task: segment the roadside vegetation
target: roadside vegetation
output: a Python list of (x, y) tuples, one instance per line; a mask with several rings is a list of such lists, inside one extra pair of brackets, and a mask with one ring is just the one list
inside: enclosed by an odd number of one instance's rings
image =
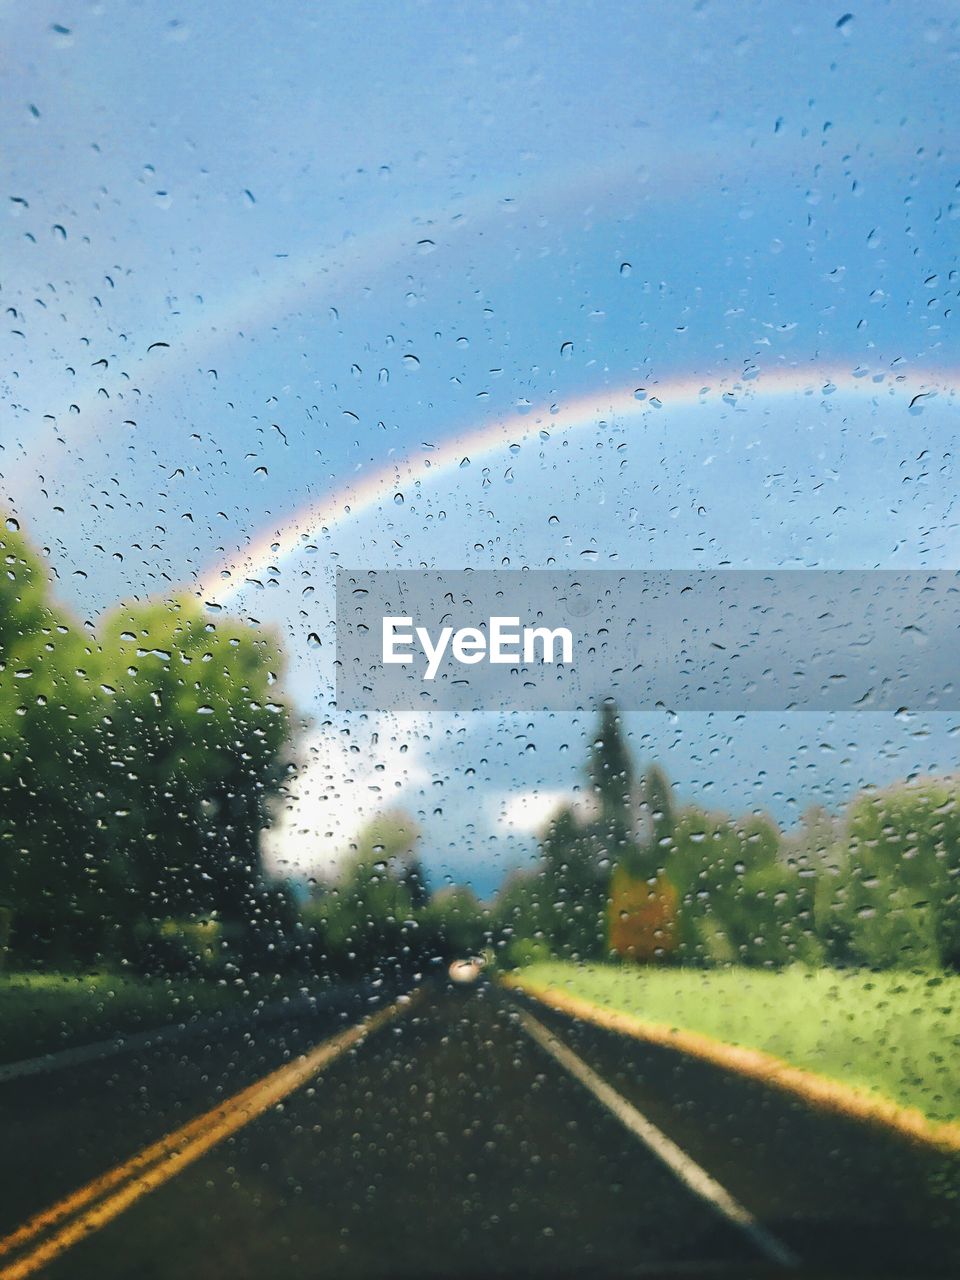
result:
[(933, 975), (794, 966), (777, 972), (738, 967), (697, 970), (686, 968), (550, 962), (531, 965), (522, 972), (522, 986), (531, 991), (561, 990), (605, 1009), (626, 1013), (665, 1028), (694, 1030), (729, 1044), (762, 1050), (795, 1065), (919, 1110), (936, 1123), (960, 1118), (960, 1076), (955, 1069), (960, 1047), (960, 975)]
[(184, 1024), (198, 1018), (245, 1010), (258, 1011), (277, 1001), (299, 995), (297, 986), (281, 975), (231, 983), (197, 979), (161, 978), (113, 973), (11, 973), (0, 978), (0, 1065), (120, 1035)]
[(213, 922), (224, 936), (241, 931), (253, 949), (267, 950), (281, 902), (263, 872), (258, 842), (287, 771), (288, 711), (272, 692), (281, 670), (280, 651), (270, 637), (232, 619), (206, 614), (198, 601), (186, 595), (118, 606), (95, 629), (56, 606), (46, 568), (12, 520), (0, 534), (6, 572), (0, 576), (0, 943), (8, 967), (66, 968), (116, 964), (147, 972), (178, 964), (193, 947), (190, 929)]
[[(139, 979), (180, 983), (186, 999), (218, 1004), (237, 988), (282, 976), (286, 981), (369, 975), (379, 968), (409, 973), (454, 951), (478, 949), (481, 941), (481, 908), (470, 891), (447, 887), (434, 894), (415, 850), (420, 833), (405, 813), (386, 813), (354, 838), (335, 881), (300, 885), (271, 876), (262, 859), (262, 834), (280, 807), (296, 769), (290, 712), (281, 695), (284, 656), (269, 633), (180, 595), (118, 605), (94, 626), (72, 616), (56, 603), (47, 566), (13, 519), (0, 529), (5, 571), (0, 577), (0, 1015), (9, 1021), (28, 989), (55, 1014), (67, 991), (101, 991), (101, 973), (125, 975), (108, 981), (152, 1016), (158, 991)], [(25, 975), (64, 974), (47, 985)]]
[(960, 1080), (955, 1069), (960, 1037), (960, 784), (953, 778), (920, 779), (859, 794), (841, 816), (812, 808), (797, 831), (787, 836), (762, 812), (735, 817), (681, 802), (656, 764), (638, 778), (614, 706), (604, 706), (587, 768), (586, 805), (556, 813), (542, 836), (538, 865), (505, 885), (495, 910), (502, 961), (530, 991), (551, 987), (665, 1027), (701, 1032), (723, 1042), (765, 1051), (787, 1062), (918, 1109), (935, 1122), (960, 1118)]
[(587, 766), (583, 805), (557, 812), (543, 833), (537, 865), (513, 876), (501, 893), (497, 908), (506, 964), (560, 957), (579, 960), (620, 959), (639, 963), (780, 968), (797, 962), (851, 968), (956, 971), (960, 965), (960, 782), (952, 778), (919, 779), (858, 794), (843, 815), (810, 808), (798, 830), (786, 836), (762, 811), (730, 816), (679, 798), (656, 763), (637, 775), (615, 706), (604, 706)]

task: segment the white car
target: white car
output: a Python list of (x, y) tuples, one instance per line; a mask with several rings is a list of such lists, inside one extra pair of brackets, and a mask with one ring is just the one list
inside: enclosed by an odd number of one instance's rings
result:
[(484, 960), (478, 956), (454, 960), (448, 967), (448, 976), (455, 985), (464, 986), (475, 984), (478, 980), (484, 967)]

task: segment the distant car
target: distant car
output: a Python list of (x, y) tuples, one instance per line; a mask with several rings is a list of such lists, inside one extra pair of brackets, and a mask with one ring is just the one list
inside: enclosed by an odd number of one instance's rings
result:
[(484, 967), (484, 960), (478, 956), (454, 960), (448, 967), (448, 976), (453, 983), (458, 986), (467, 986), (475, 984), (478, 980)]

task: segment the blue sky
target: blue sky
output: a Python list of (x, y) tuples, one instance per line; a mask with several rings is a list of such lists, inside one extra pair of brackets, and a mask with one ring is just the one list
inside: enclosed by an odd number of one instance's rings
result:
[[(484, 892), (530, 848), (529, 825), (577, 781), (590, 726), (557, 717), (362, 723), (329, 706), (329, 648), (311, 649), (305, 636), (328, 633), (333, 565), (624, 565), (958, 565), (953, 461), (958, 191), (956, 11), (949, 4), (828, 6), (798, 5), (203, 4), (32, 4), (3, 10), (6, 216), (0, 224), (6, 330), (1, 497), (49, 553), (62, 595), (87, 617), (119, 599), (195, 584), (297, 510), (384, 462), (517, 413), (634, 384), (651, 390), (675, 378), (755, 383), (757, 394), (706, 409), (669, 403), (639, 424), (602, 421), (558, 440), (534, 440), (341, 523), (309, 559), (284, 561), (272, 590), (242, 592), (237, 609), (281, 628), (290, 656), (289, 688), (308, 723), (306, 794), (274, 854), (290, 865), (329, 864), (354, 825), (381, 803), (403, 803), (419, 813), (434, 870), (470, 876)], [(880, 722), (861, 715), (827, 723), (630, 720), (638, 757), (660, 754), (686, 792), (729, 807), (766, 807), (788, 822), (814, 798), (840, 802), (853, 786), (955, 763), (953, 724)], [(914, 411), (882, 392), (892, 379), (937, 374), (942, 393)], [(822, 392), (824, 369), (858, 370), (879, 381), (875, 399)], [(811, 396), (764, 397), (764, 376), (787, 366), (810, 370)]]

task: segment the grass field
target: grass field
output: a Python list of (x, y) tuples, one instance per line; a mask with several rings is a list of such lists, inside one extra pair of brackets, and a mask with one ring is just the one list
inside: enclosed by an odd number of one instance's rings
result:
[(741, 968), (711, 970), (627, 968), (610, 964), (536, 963), (519, 971), (523, 985), (534, 990), (552, 986), (601, 1006), (668, 1027), (697, 1031), (725, 1042), (765, 1051), (792, 1064), (918, 1109), (935, 1122), (960, 1119), (960, 975), (922, 975), (899, 972), (872, 973), (795, 967), (778, 973)]
[(209, 981), (163, 981), (107, 974), (77, 975), (73, 974), (23, 975), (0, 975), (0, 1064), (104, 1038), (118, 1032), (132, 1032), (186, 1021), (195, 1016), (248, 1008), (279, 999), (290, 986), (272, 987), (267, 980), (255, 989)]

